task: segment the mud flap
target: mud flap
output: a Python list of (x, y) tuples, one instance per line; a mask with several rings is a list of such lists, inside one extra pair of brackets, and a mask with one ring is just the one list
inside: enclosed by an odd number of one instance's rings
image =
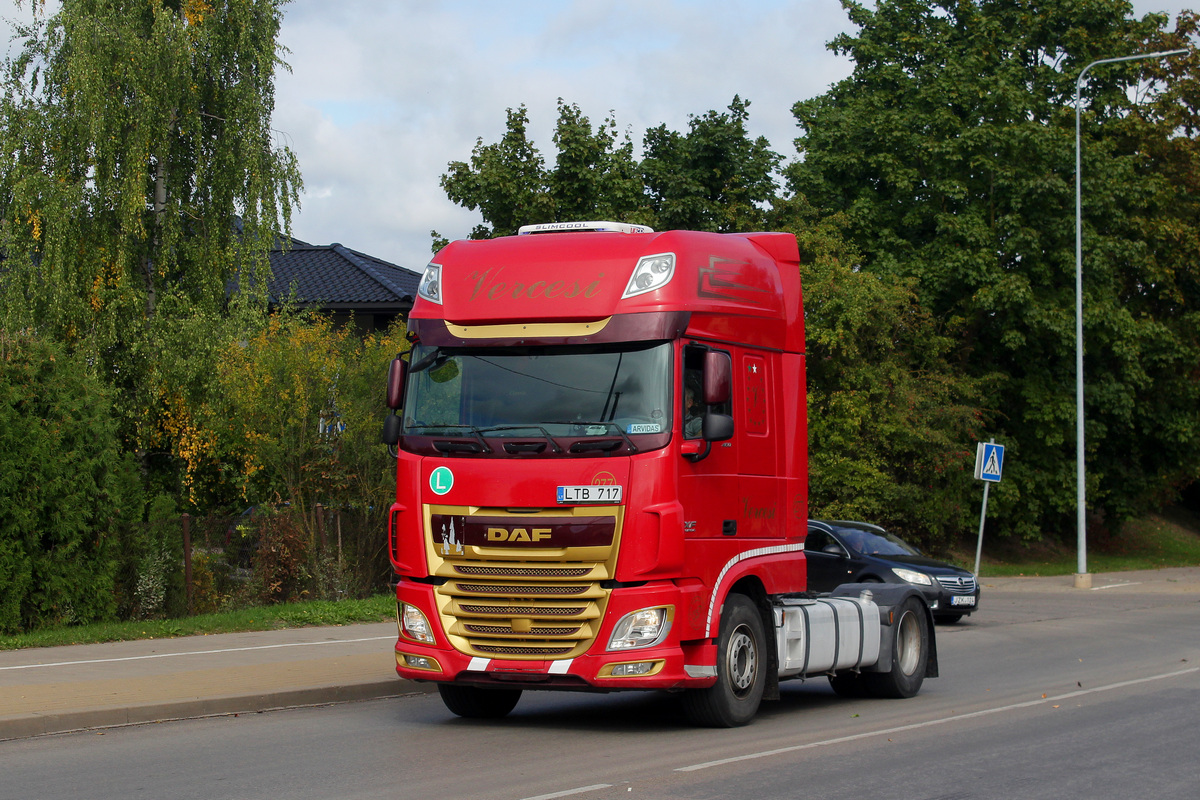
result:
[(935, 626), (932, 612), (924, 596), (918, 589), (906, 584), (868, 583), (842, 584), (831, 593), (830, 597), (857, 597), (866, 592), (880, 608), (881, 626), (881, 637), (879, 659), (873, 666), (862, 668), (863, 672), (888, 672), (892, 669), (891, 659), (895, 629), (892, 623), (892, 610), (910, 597), (917, 597), (927, 617), (929, 638), (929, 652), (925, 677), (934, 679), (939, 673), (937, 655)]

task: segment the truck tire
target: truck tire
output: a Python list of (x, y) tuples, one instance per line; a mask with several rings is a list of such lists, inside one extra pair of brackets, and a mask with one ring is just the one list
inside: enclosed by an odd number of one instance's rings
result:
[(721, 616), (717, 648), (717, 682), (710, 688), (687, 690), (683, 696), (683, 709), (690, 723), (706, 727), (737, 727), (749, 723), (758, 710), (764, 692), (766, 659), (764, 626), (757, 607), (747, 596), (732, 593), (726, 599)]
[(927, 612), (921, 601), (910, 596), (896, 608), (895, 629), (892, 644), (891, 670), (886, 673), (863, 673), (866, 689), (874, 696), (886, 698), (905, 698), (914, 696), (921, 689), (927, 669), (930, 647), (930, 625)]
[(465, 718), (501, 718), (507, 715), (516, 705), (522, 693), (521, 689), (490, 689), (452, 684), (440, 683), (438, 687), (443, 703), (452, 713)]

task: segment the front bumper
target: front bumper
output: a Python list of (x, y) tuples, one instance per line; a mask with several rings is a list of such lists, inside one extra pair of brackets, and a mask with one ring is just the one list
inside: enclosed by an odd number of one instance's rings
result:
[(652, 647), (607, 652), (606, 648), (615, 620), (639, 608), (664, 605), (680, 608), (679, 590), (671, 584), (627, 590), (614, 589), (608, 603), (608, 615), (597, 636), (585, 652), (572, 658), (548, 659), (493, 658), (459, 651), (450, 644), (437, 614), (434, 588), (425, 584), (403, 582), (397, 586), (397, 601), (418, 607), (430, 621), (436, 642), (432, 645), (416, 642), (400, 633), (395, 648), (397, 674), (406, 679), (509, 688), (590, 691), (703, 688), (716, 681), (716, 648), (709, 639), (682, 643), (678, 638), (679, 624), (673, 624), (664, 641)]

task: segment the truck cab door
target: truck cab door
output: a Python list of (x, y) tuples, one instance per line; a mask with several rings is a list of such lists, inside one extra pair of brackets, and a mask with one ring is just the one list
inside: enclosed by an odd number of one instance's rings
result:
[(729, 353), (698, 344), (689, 344), (682, 348), (681, 424), (678, 430), (683, 439), (683, 456), (680, 460), (680, 495), (685, 521), (685, 539), (711, 539), (736, 536), (740, 513), (737, 454), (732, 442), (732, 398), (729, 382), (732, 371)]

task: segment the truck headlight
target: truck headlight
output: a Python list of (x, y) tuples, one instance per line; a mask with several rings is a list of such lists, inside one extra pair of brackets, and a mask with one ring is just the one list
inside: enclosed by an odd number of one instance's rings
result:
[(435, 644), (435, 639), (432, 630), (424, 614), (418, 608), (402, 602), (399, 617), (400, 630), (403, 635), (412, 640), (428, 644)]
[(441, 266), (435, 263), (429, 263), (426, 268), (418, 284), (418, 295), (425, 299), (438, 304), (442, 304), (441, 283), (440, 279)]
[(672, 279), (675, 263), (675, 256), (672, 252), (642, 257), (635, 268), (624, 293), (622, 299), (633, 297), (662, 287)]
[(932, 585), (932, 581), (929, 575), (917, 571), (900, 568), (892, 568), (893, 573), (902, 580), (913, 584), (922, 585)]
[(666, 607), (657, 607), (638, 610), (625, 615), (615, 625), (607, 649), (611, 651), (635, 649), (657, 645), (665, 638), (670, 628), (670, 609)]

